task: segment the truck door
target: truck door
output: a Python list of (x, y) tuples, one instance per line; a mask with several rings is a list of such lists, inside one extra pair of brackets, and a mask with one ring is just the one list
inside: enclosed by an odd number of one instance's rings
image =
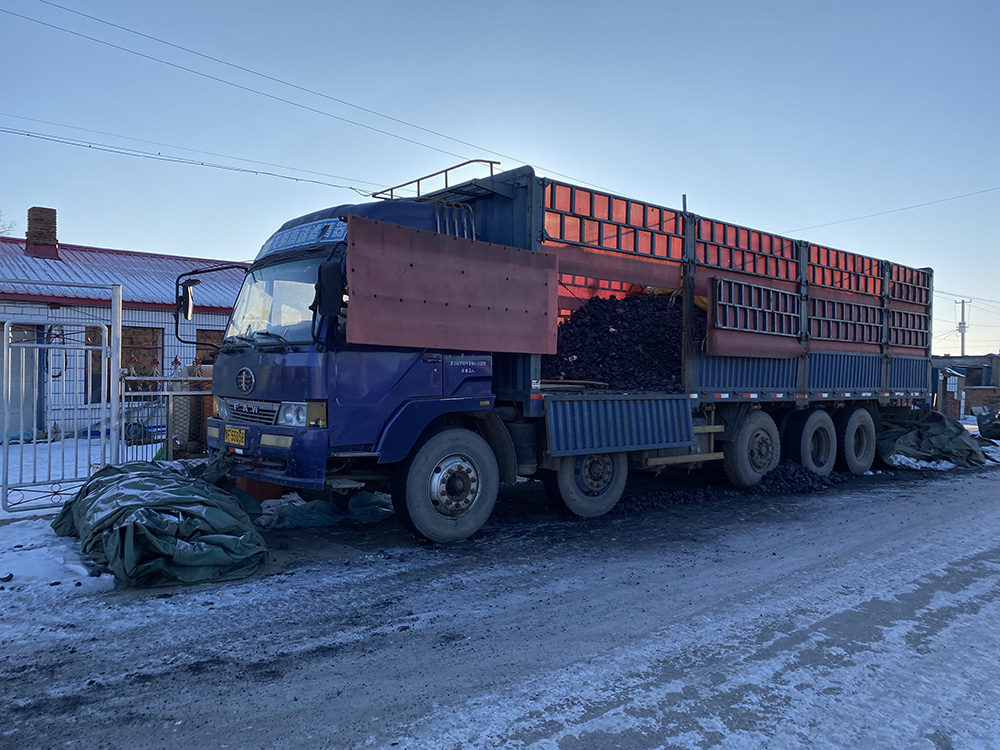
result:
[(336, 352), (336, 404), (343, 417), (336, 421), (338, 434), (330, 437), (339, 445), (373, 444), (381, 428), (403, 403), (415, 399), (439, 397), (443, 394), (443, 359), (440, 352), (429, 350), (383, 350), (372, 347), (355, 348)]

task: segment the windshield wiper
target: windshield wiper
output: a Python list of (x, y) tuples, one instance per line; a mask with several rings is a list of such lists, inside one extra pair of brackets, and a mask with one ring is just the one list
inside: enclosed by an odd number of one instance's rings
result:
[(220, 351), (226, 351), (241, 350), (246, 347), (253, 345), (253, 338), (245, 335), (236, 334), (227, 337), (223, 340), (220, 347)]
[(284, 350), (292, 350), (291, 346), (282, 335), (266, 330), (261, 330), (246, 334), (235, 334), (227, 337), (223, 340), (220, 350), (231, 351), (238, 351), (248, 347), (254, 348), (273, 347), (279, 347)]
[(264, 343), (257, 340), (265, 338), (270, 339), (276, 344), (287, 350), (291, 348), (288, 343), (282, 335), (266, 330), (256, 331), (252, 334), (251, 339), (257, 343)]

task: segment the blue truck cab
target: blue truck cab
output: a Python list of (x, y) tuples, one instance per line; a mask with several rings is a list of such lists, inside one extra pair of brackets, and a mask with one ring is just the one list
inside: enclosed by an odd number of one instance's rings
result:
[[(208, 420), (208, 449), (233, 454), (235, 473), (305, 491), (307, 495), (325, 495), (392, 478), (379, 465), (392, 465), (406, 459), (415, 441), (431, 422), (448, 413), (488, 413), (494, 407), (491, 354), (411, 347), (391, 348), (351, 344), (344, 339), (344, 309), (349, 307), (349, 294), (341, 294), (348, 239), (348, 218), (353, 216), (434, 233), (440, 228), (432, 203), (395, 201), (333, 207), (288, 221), (264, 244), (247, 273), (213, 368), (213, 387), (218, 413)], [(347, 299), (334, 300), (338, 315), (320, 315), (316, 304), (321, 268), (336, 277), (332, 293)], [(371, 466), (360, 481), (343, 472), (359, 464)]]

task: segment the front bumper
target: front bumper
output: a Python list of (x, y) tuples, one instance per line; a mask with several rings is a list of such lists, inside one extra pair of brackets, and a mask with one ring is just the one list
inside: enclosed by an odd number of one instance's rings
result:
[(233, 474), (291, 487), (322, 490), (324, 486), (327, 460), (329, 453), (329, 433), (327, 429), (293, 428), (232, 422), (213, 417), (207, 420), (207, 442), (210, 453), (225, 452), (234, 457)]

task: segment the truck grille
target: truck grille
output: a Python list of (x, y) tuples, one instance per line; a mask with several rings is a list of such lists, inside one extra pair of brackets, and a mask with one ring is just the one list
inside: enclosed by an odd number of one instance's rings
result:
[(279, 404), (268, 402), (252, 401), (233, 399), (222, 399), (228, 408), (229, 416), (228, 422), (235, 423), (274, 425)]

